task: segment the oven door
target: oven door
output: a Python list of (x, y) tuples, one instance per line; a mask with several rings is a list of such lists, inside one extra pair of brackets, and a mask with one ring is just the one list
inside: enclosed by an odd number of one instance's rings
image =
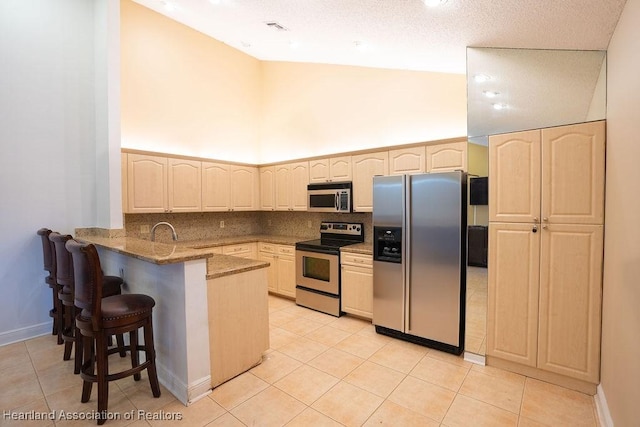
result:
[(296, 284), (299, 286), (332, 294), (339, 295), (339, 288), (340, 284), (339, 277), (339, 255), (300, 250), (296, 250)]

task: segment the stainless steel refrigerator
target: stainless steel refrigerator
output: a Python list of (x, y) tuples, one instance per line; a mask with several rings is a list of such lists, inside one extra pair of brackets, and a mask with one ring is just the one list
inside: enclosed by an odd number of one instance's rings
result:
[(461, 172), (411, 175), (381, 176), (373, 178), (373, 206), (374, 252), (373, 270), (374, 282), (373, 321), (378, 333), (389, 335), (459, 355), (464, 349), (464, 330), (466, 283), (466, 239), (467, 175)]

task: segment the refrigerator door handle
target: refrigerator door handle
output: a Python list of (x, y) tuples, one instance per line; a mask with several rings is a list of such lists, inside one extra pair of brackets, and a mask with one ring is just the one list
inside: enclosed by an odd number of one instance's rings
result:
[(405, 175), (403, 182), (404, 186), (403, 197), (403, 205), (405, 209), (403, 213), (402, 220), (403, 233), (402, 238), (402, 261), (403, 283), (405, 296), (404, 313), (404, 330), (401, 332), (406, 332), (410, 331), (410, 316), (411, 286), (410, 288), (411, 279), (409, 267), (411, 259), (411, 254), (410, 250), (411, 244), (411, 185), (411, 175)]

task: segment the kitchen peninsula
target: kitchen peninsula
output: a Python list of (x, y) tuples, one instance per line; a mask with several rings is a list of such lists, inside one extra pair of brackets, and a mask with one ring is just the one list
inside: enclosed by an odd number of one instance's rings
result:
[(267, 286), (267, 262), (218, 254), (221, 246), (236, 243), (267, 240), (276, 243), (293, 243), (293, 238), (274, 236), (245, 236), (234, 238), (163, 243), (129, 237), (101, 237), (99, 232), (77, 229), (76, 234), (78, 239), (95, 244), (99, 252), (103, 270), (108, 274), (122, 275), (126, 281), (125, 292), (146, 294), (154, 298), (156, 305), (154, 309), (154, 338), (157, 355), (156, 363), (160, 382), (186, 406), (209, 393), (212, 388), (261, 362), (262, 353), (269, 348)]

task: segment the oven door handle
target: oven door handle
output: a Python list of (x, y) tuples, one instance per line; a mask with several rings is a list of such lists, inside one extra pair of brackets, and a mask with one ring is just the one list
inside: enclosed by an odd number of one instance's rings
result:
[(339, 251), (336, 252), (335, 250), (318, 248), (309, 249), (303, 248), (296, 248), (297, 251), (300, 251), (312, 254), (315, 253), (319, 253), (331, 255), (339, 255)]

